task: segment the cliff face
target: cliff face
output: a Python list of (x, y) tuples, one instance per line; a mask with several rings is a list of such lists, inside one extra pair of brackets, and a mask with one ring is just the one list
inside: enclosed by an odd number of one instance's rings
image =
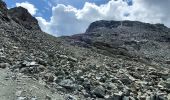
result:
[[(36, 18), (30, 15), (27, 10), (21, 7), (12, 8), (8, 10), (5, 3), (0, 0), (0, 74), (0, 95), (3, 100), (57, 100), (55, 99), (64, 100), (76, 100), (78, 99), (85, 100), (89, 97), (89, 100), (134, 100), (166, 100), (170, 99), (169, 95), (170, 91), (170, 39), (170, 29), (161, 24), (152, 24), (135, 21), (104, 21), (104, 20), (93, 22), (89, 27), (85, 33), (64, 37), (55, 37), (41, 31)], [(64, 95), (58, 95), (59, 93)]]
[(38, 21), (32, 16), (31, 15), (25, 8), (20, 7), (16, 7), (16, 8), (9, 9), (8, 12), (9, 15), (12, 19), (13, 20), (20, 25), (25, 27), (26, 29), (31, 30), (40, 30), (40, 28), (38, 24)]
[(96, 47), (100, 49), (103, 49), (110, 55), (114, 54), (112, 53), (118, 54), (122, 53), (120, 54), (127, 56), (141, 58), (139, 57), (150, 59), (153, 61), (165, 63), (169, 58), (170, 56), (168, 52), (170, 52), (169, 46), (170, 40), (169, 42), (170, 33), (170, 29), (165, 26), (162, 24), (153, 24), (145, 23), (134, 21), (107, 21), (101, 20), (103, 21), (97, 21), (92, 23), (84, 34), (74, 35), (70, 38), (77, 41), (76, 43), (72, 43), (72, 44), (89, 47), (89, 46)]
[(0, 1), (0, 18), (4, 20), (9, 20), (7, 14), (7, 7), (5, 3), (6, 2), (4, 2), (1, 0)]

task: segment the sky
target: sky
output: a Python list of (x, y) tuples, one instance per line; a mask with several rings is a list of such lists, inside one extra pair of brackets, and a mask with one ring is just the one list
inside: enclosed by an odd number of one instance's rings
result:
[(71, 35), (85, 32), (85, 31), (92, 22), (99, 20), (125, 20), (140, 21), (150, 23), (162, 23), (169, 27), (170, 27), (170, 11), (169, 13), (170, 5), (170, 0), (117, 0), (3, 0), (6, 2), (9, 9), (18, 6), (16, 7), (21, 6), (27, 9), (31, 15), (32, 15), (37, 19), (40, 26), (42, 30), (52, 35), (56, 36), (60, 36)]

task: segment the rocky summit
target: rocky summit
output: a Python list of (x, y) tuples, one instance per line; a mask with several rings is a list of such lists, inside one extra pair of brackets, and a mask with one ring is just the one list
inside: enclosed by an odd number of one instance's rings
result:
[(85, 33), (69, 36), (55, 37), (41, 31), (37, 19), (30, 15), (26, 9), (19, 7), (7, 9), (6, 4), (1, 0), (0, 1), (0, 100), (170, 100), (170, 29), (162, 24), (152, 24), (135, 21), (106, 21), (102, 20), (91, 23)]

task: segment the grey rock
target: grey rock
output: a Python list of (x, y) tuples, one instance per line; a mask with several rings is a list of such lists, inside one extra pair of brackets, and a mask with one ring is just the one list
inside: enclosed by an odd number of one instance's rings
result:
[(45, 98), (45, 100), (52, 100), (52, 98), (51, 97), (47, 95)]
[(105, 90), (104, 87), (100, 86), (97, 86), (92, 92), (93, 94), (100, 98), (104, 98), (105, 94)]
[(4, 68), (2, 69), (10, 67), (10, 64), (6, 63), (0, 63), (0, 68)]
[(27, 100), (27, 98), (25, 97), (17, 97), (17, 100)]
[(34, 97), (32, 98), (30, 99), (32, 100), (39, 100), (35, 97)]
[(66, 80), (62, 80), (59, 84), (61, 86), (67, 89), (71, 89), (71, 90), (75, 88), (75, 85), (72, 80), (68, 79), (64, 79)]
[(165, 88), (170, 88), (170, 79), (168, 79), (163, 83), (165, 84)]
[(66, 96), (65, 100), (77, 100), (76, 97), (75, 97), (71, 95), (66, 95)]
[(115, 94), (108, 99), (109, 100), (122, 100), (123, 98), (123, 96), (118, 94)]
[(130, 100), (130, 98), (126, 96), (125, 96), (121, 99), (124, 100)]
[(54, 78), (55, 78), (53, 74), (51, 73), (46, 73), (44, 76), (45, 80), (48, 82), (54, 82)]
[(110, 90), (114, 90), (114, 91), (118, 89), (116, 85), (116, 83), (108, 82), (110, 83), (105, 83), (105, 85), (103, 85), (107, 88), (106, 89)]

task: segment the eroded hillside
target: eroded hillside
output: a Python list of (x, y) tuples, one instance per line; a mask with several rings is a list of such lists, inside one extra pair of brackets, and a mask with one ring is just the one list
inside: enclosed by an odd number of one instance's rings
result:
[[(98, 21), (91, 24), (85, 33), (64, 37), (55, 37), (41, 31), (41, 30), (36, 19), (29, 14), (27, 10), (21, 7), (13, 8), (8, 10), (5, 3), (0, 0), (0, 66), (1, 78), (0, 87), (4, 88), (0, 92), (0, 97), (4, 100), (64, 100), (62, 99), (71, 100), (133, 100), (137, 99), (142, 100), (144, 99), (149, 100), (170, 100), (170, 68), (169, 70), (170, 58), (170, 29), (161, 24), (151, 24), (133, 21)], [(9, 87), (11, 91), (6, 91)]]

